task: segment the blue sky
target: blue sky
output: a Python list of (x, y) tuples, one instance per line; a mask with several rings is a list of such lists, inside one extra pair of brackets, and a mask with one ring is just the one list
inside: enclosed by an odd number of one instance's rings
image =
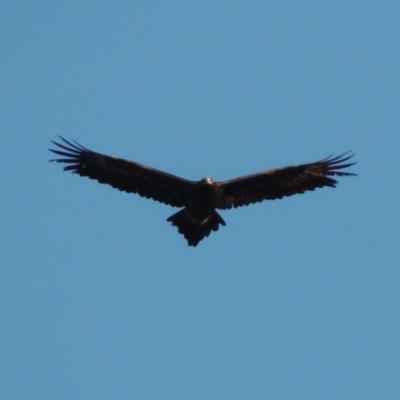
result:
[[(79, 2), (2, 2), (0, 17), (0, 129), (2, 183), (0, 245), (2, 258), (0, 286), (0, 398), (10, 399), (397, 399), (400, 392), (399, 172), (400, 120), (400, 3), (396, 1), (342, 1), (200, 2), (89, 1)], [(59, 135), (75, 140), (93, 150), (134, 160), (192, 180), (210, 176), (219, 181), (280, 166), (316, 161), (334, 152), (355, 151), (358, 164), (351, 169), (359, 177), (341, 178), (337, 189), (326, 189), (282, 200), (220, 213), (228, 224), (192, 249), (165, 219), (177, 210), (64, 172), (58, 164), (48, 164), (50, 141)]]

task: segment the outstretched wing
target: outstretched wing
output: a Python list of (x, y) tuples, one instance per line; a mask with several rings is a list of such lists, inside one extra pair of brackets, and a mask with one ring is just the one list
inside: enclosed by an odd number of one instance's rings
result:
[(226, 209), (247, 205), (265, 200), (269, 200), (280, 199), (284, 197), (302, 193), (324, 187), (336, 187), (337, 181), (331, 176), (351, 176), (356, 174), (341, 171), (355, 164), (355, 162), (345, 163), (354, 156), (348, 152), (339, 156), (333, 157), (329, 157), (318, 162), (275, 169), (223, 182), (218, 183), (221, 189), (221, 196), (220, 203), (217, 208)]
[(108, 184), (117, 189), (123, 191), (130, 193), (136, 193), (141, 196), (155, 200), (172, 206), (181, 207), (185, 206), (185, 195), (186, 188), (193, 182), (146, 166), (138, 163), (97, 153), (90, 150), (82, 146), (75, 142), (73, 143), (61, 137), (62, 142), (53, 142), (57, 147), (57, 149), (48, 149), (61, 157), (50, 161), (67, 164), (64, 168), (65, 171), (69, 171), (96, 180), (100, 183)]

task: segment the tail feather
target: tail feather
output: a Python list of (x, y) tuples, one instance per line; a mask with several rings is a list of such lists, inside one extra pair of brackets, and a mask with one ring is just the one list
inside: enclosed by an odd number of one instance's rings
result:
[(178, 232), (184, 236), (188, 242), (188, 246), (196, 246), (201, 240), (210, 235), (211, 231), (217, 231), (219, 228), (219, 224), (226, 226), (225, 222), (219, 214), (215, 210), (211, 215), (207, 221), (202, 224), (196, 223), (188, 214), (186, 209), (183, 209), (168, 218), (167, 221), (171, 222), (174, 227), (175, 225), (178, 229)]

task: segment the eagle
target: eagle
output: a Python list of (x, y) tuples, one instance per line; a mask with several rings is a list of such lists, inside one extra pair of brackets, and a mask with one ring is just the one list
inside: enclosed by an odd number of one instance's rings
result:
[(64, 170), (110, 185), (114, 188), (129, 193), (136, 193), (141, 196), (181, 209), (167, 219), (185, 238), (190, 246), (195, 246), (213, 231), (217, 231), (220, 225), (227, 225), (215, 209), (224, 210), (248, 205), (266, 200), (275, 200), (325, 187), (336, 187), (337, 181), (332, 176), (354, 176), (357, 175), (343, 170), (357, 163), (349, 161), (354, 155), (349, 152), (336, 156), (331, 156), (316, 162), (273, 169), (254, 174), (220, 182), (214, 181), (210, 176), (197, 181), (189, 180), (131, 161), (102, 154), (92, 151), (74, 141), (69, 141), (60, 136), (61, 142), (51, 141), (57, 148), (49, 150), (61, 157), (49, 161), (65, 164)]

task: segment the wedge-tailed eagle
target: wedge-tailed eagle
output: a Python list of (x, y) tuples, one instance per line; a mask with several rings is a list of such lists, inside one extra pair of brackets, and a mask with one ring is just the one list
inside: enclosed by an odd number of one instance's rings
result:
[(225, 226), (225, 222), (215, 209), (231, 209), (267, 200), (273, 200), (325, 187), (336, 187), (337, 181), (331, 176), (354, 176), (355, 174), (342, 170), (355, 164), (355, 162), (346, 162), (354, 156), (348, 152), (335, 157), (331, 156), (317, 162), (274, 169), (222, 182), (215, 182), (210, 176), (198, 181), (187, 180), (179, 177), (135, 162), (109, 156), (94, 152), (75, 142), (71, 142), (61, 137), (62, 142), (52, 142), (58, 148), (49, 150), (63, 158), (49, 160), (65, 164), (64, 170), (110, 185), (118, 190), (136, 194), (182, 209), (167, 219), (186, 239), (189, 246), (196, 246), (201, 240), (210, 235), (211, 231), (217, 231), (220, 224)]

